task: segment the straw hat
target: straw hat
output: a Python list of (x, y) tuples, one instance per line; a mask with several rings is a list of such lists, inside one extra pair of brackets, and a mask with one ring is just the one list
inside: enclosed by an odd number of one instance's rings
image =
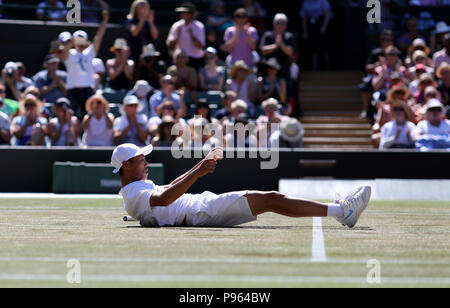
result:
[(129, 48), (126, 40), (122, 38), (119, 38), (115, 40), (114, 45), (110, 48), (111, 52), (115, 52), (117, 50), (125, 50)]
[(277, 110), (279, 106), (279, 104), (278, 100), (277, 100), (273, 98), (270, 98), (262, 102), (262, 108), (265, 109), (270, 106), (272, 106), (276, 108)]
[(23, 114), (26, 112), (25, 105), (27, 101), (33, 100), (35, 103), (37, 107), (37, 111), (40, 113), (43, 107), (43, 104), (35, 95), (31, 94), (27, 94), (21, 101), (20, 99), (19, 108), (21, 113)]
[(290, 118), (289, 120), (283, 121), (280, 124), (280, 132), (281, 136), (285, 141), (292, 142), (298, 142), (304, 135), (304, 130), (301, 124), (298, 120), (294, 118)]
[(240, 99), (238, 99), (234, 101), (231, 105), (231, 110), (233, 110), (233, 111), (237, 109), (238, 108), (242, 108), (246, 110), (247, 110), (248, 106), (246, 102)]
[(396, 100), (392, 102), (392, 103), (390, 111), (391, 113), (391, 117), (394, 118), (394, 108), (401, 108), (405, 111), (406, 117), (406, 119), (412, 119), (413, 117), (412, 112), (410, 108), (405, 101), (401, 100)]
[[(414, 40), (411, 45), (408, 49), (408, 53), (410, 54), (417, 50), (423, 50), (427, 56), (428, 55), (429, 55), (431, 51), (431, 49), (427, 46), (425, 41), (421, 38), (418, 38)], [(422, 49), (419, 49), (420, 48)]]
[(428, 73), (425, 73), (420, 76), (418, 85), (420, 85), (426, 81), (432, 81), (432, 84), (430, 84), (436, 88), (439, 87), (434, 79), (433, 75)]
[(445, 71), (450, 71), (450, 65), (448, 63), (444, 62), (443, 63), (442, 62), (437, 70), (436, 74), (439, 79), (442, 79), (442, 73)]
[(238, 60), (240, 61), (236, 61), (234, 65), (231, 67), (230, 74), (231, 79), (233, 79), (235, 78), (237, 73), (239, 70), (244, 70), (248, 76), (249, 75), (253, 72), (252, 71), (246, 64), (243, 60)]
[(89, 113), (92, 111), (92, 106), (95, 102), (100, 101), (101, 101), (104, 106), (106, 112), (108, 112), (110, 109), (108, 101), (101, 95), (97, 94), (95, 94), (88, 99), (85, 106), (86, 111)]
[(403, 98), (405, 100), (411, 95), (410, 90), (404, 85), (399, 85), (401, 86), (397, 86), (390, 89), (387, 94), (387, 100), (389, 101), (393, 101), (393, 95), (397, 93), (402, 92), (404, 93)]

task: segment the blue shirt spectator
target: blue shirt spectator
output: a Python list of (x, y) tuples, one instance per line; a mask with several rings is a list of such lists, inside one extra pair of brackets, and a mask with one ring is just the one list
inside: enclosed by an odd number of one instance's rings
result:
[(36, 74), (33, 78), (34, 83), (36, 87), (40, 90), (41, 94), (41, 99), (47, 102), (56, 102), (60, 97), (65, 97), (67, 93), (66, 91), (67, 73), (58, 69), (60, 61), (58, 57), (50, 55), (46, 57), (44, 64), (45, 69)]

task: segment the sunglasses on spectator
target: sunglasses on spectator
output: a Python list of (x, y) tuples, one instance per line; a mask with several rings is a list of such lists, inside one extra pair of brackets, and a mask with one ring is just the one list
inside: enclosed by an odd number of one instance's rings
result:
[(130, 105), (126, 105), (126, 107), (135, 108), (139, 107), (138, 106), (137, 104), (128, 104)]
[(94, 101), (93, 104), (97, 104), (100, 105), (104, 103), (101, 101)]
[(33, 102), (29, 102), (31, 103), (25, 103), (24, 106), (26, 109), (29, 109), (37, 107), (37, 105)]
[(400, 112), (405, 110), (402, 108), (397, 107), (392, 110), (395, 112)]
[(245, 15), (236, 15), (233, 17), (238, 18), (246, 18), (249, 16)]
[(442, 112), (441, 108), (437, 107), (435, 108), (430, 108), (429, 111), (434, 112)]
[(162, 83), (170, 85), (174, 85), (175, 84), (174, 81), (165, 81)]
[(434, 92), (430, 93), (428, 93), (427, 92), (426, 97), (437, 97), (437, 93), (432, 93)]
[(176, 110), (172, 107), (163, 107), (163, 110), (169, 110), (173, 111)]

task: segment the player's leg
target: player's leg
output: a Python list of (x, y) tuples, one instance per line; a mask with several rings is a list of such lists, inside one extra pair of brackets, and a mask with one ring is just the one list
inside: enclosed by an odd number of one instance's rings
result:
[[(256, 191), (249, 191), (246, 196), (252, 213), (256, 216), (268, 212), (273, 212), (282, 215), (292, 217), (324, 217), (328, 215), (330, 205), (314, 201), (291, 197), (275, 191), (266, 192)], [(334, 209), (336, 213), (334, 216), (342, 215), (343, 213), (342, 209), (336, 204)]]
[(327, 216), (334, 217), (342, 224), (351, 228), (355, 226), (360, 216), (367, 206), (370, 200), (371, 190), (371, 186), (362, 186), (357, 188), (344, 199), (337, 200), (338, 204), (326, 204), (304, 199), (295, 198), (273, 191), (269, 192), (249, 191), (246, 195), (250, 208), (254, 216), (268, 212), (272, 212), (291, 217), (323, 217)]

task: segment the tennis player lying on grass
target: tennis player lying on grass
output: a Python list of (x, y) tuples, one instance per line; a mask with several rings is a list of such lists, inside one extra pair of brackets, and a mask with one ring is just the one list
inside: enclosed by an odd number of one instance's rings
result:
[(232, 192), (219, 195), (206, 191), (201, 194), (189, 194), (185, 192), (201, 177), (213, 173), (217, 164), (217, 159), (221, 159), (221, 155), (209, 155), (190, 170), (168, 185), (158, 186), (148, 179), (148, 164), (145, 158), (153, 150), (151, 145), (140, 149), (132, 144), (123, 144), (115, 149), (113, 153), (111, 163), (116, 168), (113, 173), (119, 173), (121, 178), (122, 186), (120, 193), (123, 197), (125, 209), (127, 213), (145, 227), (177, 226), (198, 227), (228, 227), (242, 224), (256, 220), (258, 215), (268, 212), (272, 212), (291, 217), (334, 217), (343, 225), (353, 228), (368, 204), (371, 192), (370, 186), (359, 187), (344, 199), (337, 200), (332, 205), (289, 197), (278, 192), (242, 191)]

